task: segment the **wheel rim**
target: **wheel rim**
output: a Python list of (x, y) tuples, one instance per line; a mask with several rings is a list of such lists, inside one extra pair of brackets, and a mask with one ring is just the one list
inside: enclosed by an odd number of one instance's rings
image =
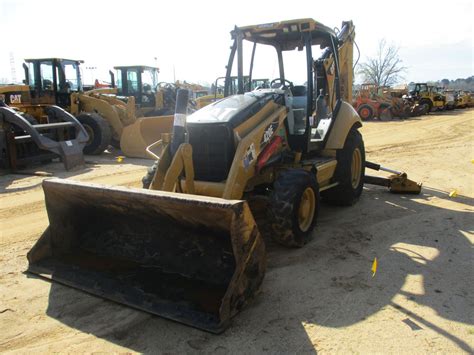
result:
[(359, 185), (361, 179), (362, 161), (362, 156), (361, 152), (359, 148), (355, 148), (353, 152), (351, 166), (351, 183), (353, 188), (356, 189)]
[(88, 125), (83, 124), (83, 126), (87, 133), (89, 138), (88, 139), (86, 143), (86, 145), (88, 145), (93, 141), (94, 137), (94, 132), (92, 128)]
[(311, 227), (316, 207), (316, 199), (314, 191), (311, 187), (307, 187), (304, 191), (302, 195), (298, 212), (298, 219), (299, 227), (301, 231), (305, 232)]
[(368, 118), (370, 114), (369, 110), (366, 108), (362, 108), (360, 111), (360, 115), (362, 119), (368, 119)]

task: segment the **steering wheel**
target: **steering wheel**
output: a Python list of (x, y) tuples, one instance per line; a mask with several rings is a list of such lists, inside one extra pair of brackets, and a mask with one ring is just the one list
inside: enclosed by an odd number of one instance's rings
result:
[[(273, 79), (270, 83), (270, 87), (273, 88), (280, 88), (289, 87), (290, 89), (290, 91), (293, 87), (294, 86), (292, 82), (286, 79), (276, 78), (277, 79)], [(280, 85), (276, 87), (275, 86), (276, 83), (280, 83)], [(284, 85), (287, 84), (289, 85)]]

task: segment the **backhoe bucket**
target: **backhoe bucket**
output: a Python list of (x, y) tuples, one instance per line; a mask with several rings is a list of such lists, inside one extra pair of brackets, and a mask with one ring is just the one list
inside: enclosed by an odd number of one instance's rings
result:
[(42, 182), (50, 225), (28, 254), (29, 266), (28, 271), (89, 293), (211, 332), (220, 333), (228, 326), (229, 321), (257, 292), (265, 274), (265, 253), (264, 244), (246, 201), (232, 200), (166, 192), (89, 184), (59, 179), (51, 179)]
[(153, 143), (161, 139), (161, 133), (171, 133), (173, 125), (174, 115), (168, 116), (142, 117), (138, 119), (132, 124), (124, 127), (120, 140), (120, 146), (122, 151), (127, 157), (144, 158), (152, 158), (146, 153), (146, 148)]

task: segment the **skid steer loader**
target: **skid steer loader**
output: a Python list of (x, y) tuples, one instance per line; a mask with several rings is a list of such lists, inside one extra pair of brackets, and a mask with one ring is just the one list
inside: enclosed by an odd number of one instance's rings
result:
[[(237, 313), (257, 294), (265, 273), (265, 249), (262, 234), (285, 246), (301, 247), (310, 240), (322, 199), (336, 205), (353, 205), (362, 193), (365, 167), (364, 141), (358, 130), (362, 121), (352, 106), (352, 52), (355, 33), (352, 22), (344, 22), (339, 33), (310, 18), (255, 26), (237, 27), (231, 32), (233, 40), (226, 76), (225, 91), (227, 97), (186, 116), (187, 90), (178, 91), (173, 130), (147, 149), (160, 160), (148, 177), (150, 189), (137, 189), (89, 184), (58, 179), (46, 180), (43, 184), (50, 225), (28, 255), (29, 271), (99, 296), (215, 333), (222, 332)], [(244, 93), (244, 42), (254, 47), (250, 62), (261, 47), (274, 48), (280, 75), (271, 81), (271, 88)], [(284, 75), (283, 53), (299, 48), (303, 57), (301, 85), (296, 85)], [(233, 67), (238, 78), (237, 94), (228, 96)], [(323, 47), (322, 55), (314, 61), (312, 51)]]
[(99, 89), (84, 91), (80, 71), (80, 65), (83, 61), (59, 58), (43, 58), (41, 59), (26, 59), (24, 64), (25, 76), (25, 85), (8, 85), (0, 88), (0, 96), (4, 98), (5, 103), (22, 111), (32, 116), (41, 124), (47, 123), (47, 116), (44, 110), (52, 105), (56, 105), (64, 109), (77, 118), (87, 131), (89, 138), (84, 149), (84, 153), (95, 155), (100, 154), (110, 145), (120, 148), (126, 156), (147, 158), (146, 147), (156, 140), (162, 132), (168, 132), (172, 126), (173, 116), (147, 117), (140, 117), (141, 106), (137, 106), (134, 96), (120, 98), (116, 95), (117, 90), (113, 88)]

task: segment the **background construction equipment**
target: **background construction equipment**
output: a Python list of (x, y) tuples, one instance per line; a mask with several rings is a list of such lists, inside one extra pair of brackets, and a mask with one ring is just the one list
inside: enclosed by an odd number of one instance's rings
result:
[(49, 106), (45, 111), (49, 123), (38, 124), (34, 118), (16, 111), (0, 101), (0, 168), (15, 171), (19, 168), (35, 163), (47, 161), (59, 157), (67, 171), (84, 166), (83, 149), (88, 139), (88, 135), (80, 123), (71, 115), (57, 106)]

